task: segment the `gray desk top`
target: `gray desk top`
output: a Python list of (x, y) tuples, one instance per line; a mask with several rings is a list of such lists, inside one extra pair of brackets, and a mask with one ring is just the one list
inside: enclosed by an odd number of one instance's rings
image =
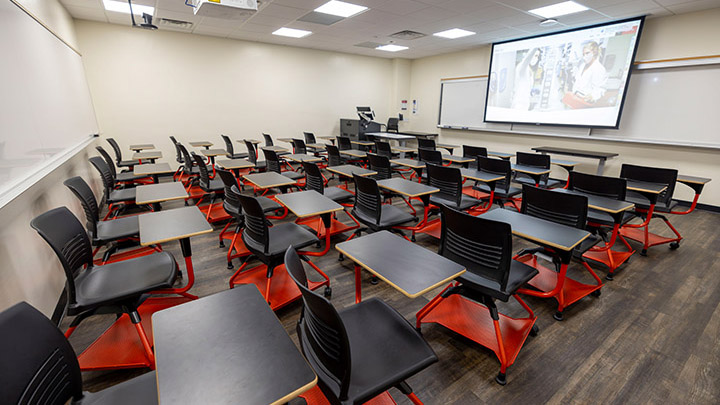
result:
[(351, 143), (363, 146), (373, 146), (374, 144), (374, 142), (368, 141), (363, 141), (357, 140), (359, 141), (351, 140)]
[(514, 156), (516, 155), (513, 153), (509, 153), (493, 151), (487, 151), (487, 155), (504, 159), (508, 159)]
[(591, 234), (587, 231), (559, 224), (549, 221), (527, 215), (521, 214), (516, 211), (507, 209), (494, 209), (479, 216), (483, 218), (508, 223), (511, 225), (513, 234), (531, 241), (565, 251), (569, 251), (579, 244)]
[(425, 163), (412, 159), (393, 159), (389, 162), (398, 164), (402, 166), (410, 167), (416, 169), (424, 168), (425, 167)]
[(208, 141), (192, 141), (194, 142), (189, 142), (190, 145), (194, 147), (208, 147), (213, 145), (213, 143)]
[(204, 214), (195, 206), (190, 206), (169, 210), (165, 210), (158, 212), (143, 214), (138, 217), (141, 245), (144, 246), (166, 242), (213, 232), (213, 228), (207, 221)]
[(587, 197), (588, 201), (588, 207), (600, 211), (606, 212), (612, 214), (628, 210), (634, 208), (635, 204), (628, 202), (590, 194), (577, 191), (560, 188), (556, 188), (551, 190), (560, 193), (582, 195)]
[(698, 177), (685, 175), (678, 175), (677, 177), (677, 181), (683, 183), (704, 184), (705, 184), (711, 181), (711, 179), (709, 178)]
[(262, 142), (261, 141), (254, 139), (244, 139), (240, 140), (237, 140), (235, 141), (244, 144), (246, 140), (247, 141), (248, 141), (255, 145), (256, 145)]
[(205, 150), (200, 151), (204, 156), (209, 157), (219, 156), (223, 156), (227, 154), (227, 151), (223, 149), (209, 149)]
[(662, 193), (666, 188), (667, 190), (667, 185), (664, 184), (645, 182), (627, 179), (627, 190), (647, 193), (654, 194), (658, 194)]
[(331, 172), (347, 177), (351, 177), (355, 174), (364, 177), (377, 174), (377, 172), (372, 170), (365, 169), (361, 167), (352, 165), (341, 165), (337, 166), (328, 166), (326, 169)]
[(459, 145), (440, 143), (436, 143), (436, 146), (437, 148), (450, 149), (458, 148), (459, 146)]
[(473, 158), (458, 156), (444, 154), (441, 159), (455, 163), (467, 163), (475, 161), (475, 159)]
[(363, 158), (367, 156), (367, 152), (361, 150), (353, 149), (350, 149), (346, 150), (339, 150), (340, 154), (348, 155), (354, 157)]
[(259, 173), (244, 175), (243, 178), (253, 184), (257, 187), (262, 189), (276, 187), (293, 185), (296, 184), (296, 181), (275, 172), (267, 172), (263, 173)]
[(220, 159), (216, 161), (216, 164), (225, 169), (235, 169), (252, 168), (256, 166), (252, 163), (245, 159)]
[(152, 159), (157, 159), (162, 158), (162, 153), (159, 151), (153, 151), (149, 152), (137, 152), (133, 154), (132, 158), (133, 160)]
[(168, 163), (156, 163), (154, 164), (149, 164), (135, 165), (133, 169), (133, 175), (149, 175), (166, 173), (170, 173), (176, 170), (172, 169)]
[(190, 198), (182, 184), (178, 182), (171, 182), (167, 183), (164, 183), (136, 186), (136, 204), (147, 204), (173, 200)]
[(291, 143), (293, 139), (294, 138), (284, 137), (282, 138), (277, 138), (278, 141), (286, 142), (287, 143)]
[(256, 287), (251, 285), (243, 285), (154, 313), (152, 319), (155, 348), (159, 402), (163, 404), (206, 404), (239, 403), (254, 405), (280, 404), (285, 403), (317, 384), (317, 377), (295, 345)]
[(488, 183), (486, 182), (501, 181), (506, 177), (504, 175), (500, 175), (479, 170), (462, 168), (460, 169), (462, 177), (469, 179), (483, 182)]
[(284, 155), (283, 158), (289, 160), (297, 162), (303, 162), (301, 161), (310, 162), (318, 162), (324, 160), (320, 157), (319, 157), (307, 154), (287, 154), (289, 155)]
[(308, 148), (312, 148), (325, 150), (326, 146), (326, 144), (318, 143), (309, 143), (305, 145)]
[(408, 197), (418, 197), (439, 192), (439, 189), (434, 187), (413, 181), (397, 178), (391, 178), (378, 181), (378, 186), (380, 187)]
[(259, 148), (262, 150), (268, 150), (276, 152), (284, 152), (288, 151), (288, 149), (283, 147), (272, 145), (274, 146), (264, 146)]
[(342, 210), (343, 206), (313, 190), (297, 192), (284, 194), (280, 194), (275, 197), (278, 201), (292, 212), (299, 218), (318, 215)]
[(552, 159), (551, 160), (551, 164), (553, 164), (564, 167), (572, 167), (577, 166), (580, 162), (562, 160)]
[(387, 231), (380, 231), (345, 242), (336, 245), (336, 249), (355, 262), (409, 297), (414, 298), (448, 282), (465, 272), (464, 267), (414, 243), (408, 241)]
[(370, 135), (377, 137), (396, 140), (412, 140), (417, 138), (415, 136), (398, 134), (394, 133), (393, 133), (371, 132), (365, 134)]
[(594, 151), (566, 148), (544, 146), (540, 147), (530, 148), (538, 152), (559, 154), (582, 157), (605, 159), (614, 157), (619, 155), (617, 153), (601, 152)]
[(135, 144), (129, 146), (129, 149), (135, 151), (140, 151), (150, 149), (155, 149), (155, 146), (152, 144)]
[(534, 175), (541, 175), (550, 173), (551, 169), (545, 169), (531, 166), (512, 164), (511, 167), (514, 171), (527, 174)]

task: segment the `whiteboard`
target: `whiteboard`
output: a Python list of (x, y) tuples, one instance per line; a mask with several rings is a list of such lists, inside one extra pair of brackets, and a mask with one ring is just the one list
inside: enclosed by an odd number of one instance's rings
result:
[(483, 117), (484, 117), (487, 83), (487, 77), (478, 78), (458, 79), (441, 81), (441, 94), (440, 109), (438, 125), (442, 127), (467, 128), (477, 128), (484, 127)]
[(62, 158), (70, 158), (71, 154), (99, 131), (80, 55), (16, 5), (8, 1), (0, 1), (0, 53), (4, 59), (0, 66), (0, 153), (0, 201), (6, 202), (31, 185), (30, 179)]

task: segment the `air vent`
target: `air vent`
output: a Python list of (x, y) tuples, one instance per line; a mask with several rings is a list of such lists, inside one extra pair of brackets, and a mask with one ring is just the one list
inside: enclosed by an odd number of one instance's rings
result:
[(398, 39), (407, 40), (412, 40), (420, 38), (426, 36), (426, 34), (421, 33), (409, 30), (405, 30), (389, 35), (389, 37)]
[(187, 30), (192, 29), (194, 23), (185, 21), (166, 18), (160, 18), (160, 24), (158, 25), (179, 29), (185, 29)]
[(383, 44), (379, 43), (371, 42), (362, 42), (364, 43), (359, 43), (354, 45), (354, 46), (359, 47), (369, 48), (374, 49)]

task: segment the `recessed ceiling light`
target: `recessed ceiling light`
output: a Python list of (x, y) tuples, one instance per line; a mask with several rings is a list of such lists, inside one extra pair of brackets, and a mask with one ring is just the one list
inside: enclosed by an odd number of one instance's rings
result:
[[(112, 0), (103, 0), (103, 3), (105, 10), (110, 11), (123, 13), (130, 14), (130, 8), (128, 2), (124, 2)], [(155, 14), (154, 13), (154, 7), (142, 5), (133, 4), (132, 8), (133, 14), (137, 15), (141, 15), (144, 13), (151, 15)]]
[(387, 45), (378, 46), (378, 47), (374, 49), (391, 52), (395, 52), (404, 50), (409, 49), (408, 47), (391, 44), (387, 44)]
[(314, 10), (316, 12), (338, 16), (346, 18), (357, 14), (362, 12), (368, 9), (368, 7), (358, 5), (335, 0), (332, 0), (319, 7)]
[(283, 27), (271, 33), (274, 35), (276, 35), (297, 38), (301, 38), (311, 34), (313, 32), (304, 30)]
[(545, 19), (541, 21), (540, 21), (539, 25), (542, 26), (552, 26), (557, 24), (559, 22), (555, 19), (551, 18), (549, 19)]
[(475, 32), (465, 30), (457, 28), (452, 29), (432, 34), (435, 36), (452, 39), (460, 38), (466, 36), (475, 35)]
[(530, 13), (538, 15), (545, 18), (551, 18), (575, 13), (583, 11), (588, 10), (588, 8), (584, 6), (573, 1), (565, 1), (565, 2), (534, 9), (529, 11)]

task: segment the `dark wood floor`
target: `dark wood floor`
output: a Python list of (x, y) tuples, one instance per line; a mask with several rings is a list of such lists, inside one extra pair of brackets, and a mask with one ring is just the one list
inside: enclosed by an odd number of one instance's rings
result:
[[(539, 335), (529, 338), (508, 374), (508, 384), (502, 388), (493, 381), (500, 364), (492, 352), (436, 324), (423, 325), (423, 335), (438, 355), (440, 361), (409, 380), (419, 398), (428, 404), (531, 403), (720, 403), (720, 214), (697, 210), (688, 216), (673, 216), (672, 221), (685, 238), (680, 249), (671, 252), (666, 245), (651, 248), (647, 257), (633, 255), (630, 262), (621, 268), (613, 281), (606, 281), (600, 298), (587, 297), (565, 310), (565, 321), (557, 322), (552, 317), (557, 305), (554, 300), (527, 297), (526, 301), (538, 316)], [(218, 230), (212, 234), (192, 238), (196, 283), (191, 292), (203, 297), (227, 289), (231, 271), (226, 269), (225, 249), (218, 248)], [(339, 309), (354, 303), (354, 281), (351, 261), (338, 262), (334, 248), (329, 254), (312, 260), (330, 276), (333, 289), (332, 303)], [(366, 273), (363, 282), (363, 297), (380, 297), (413, 322), (417, 311), (438, 293), (439, 289), (416, 299), (409, 299), (386, 284), (371, 285)], [(143, 373), (148, 370), (84, 372), (85, 389), (95, 391)], [(76, 351), (82, 350), (110, 324), (115, 317), (98, 317), (84, 322), (70, 339)], [(301, 304), (297, 301), (276, 313), (292, 338), (297, 342), (295, 328)], [(501, 311), (510, 315), (521, 315), (524, 311), (515, 303), (498, 303)], [(590, 280), (581, 265), (573, 264), (569, 274), (579, 279)], [(437, 249), (437, 240), (419, 234), (418, 243), (432, 250)], [(177, 258), (182, 257), (177, 243), (169, 243), (163, 247)], [(390, 391), (398, 403), (410, 403), (397, 390)], [(651, 230), (668, 233), (661, 221), (654, 222)], [(519, 239), (514, 239), (515, 250), (530, 245)], [(178, 206), (183, 203), (168, 203), (166, 209)], [(597, 272), (604, 278), (605, 270)]]

